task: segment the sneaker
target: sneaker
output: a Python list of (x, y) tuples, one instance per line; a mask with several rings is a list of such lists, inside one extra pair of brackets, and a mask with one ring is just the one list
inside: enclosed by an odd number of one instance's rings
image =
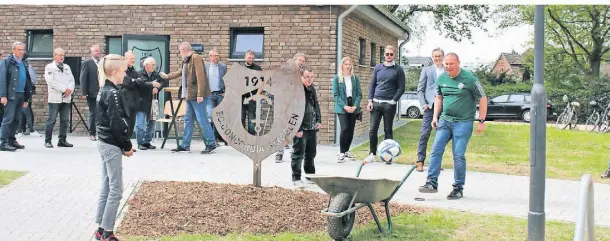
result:
[(356, 159), (356, 157), (352, 154), (350, 152), (346, 152), (345, 154), (345, 158), (346, 160), (355, 161)]
[(153, 145), (149, 143), (141, 145), (143, 146), (150, 150), (156, 149), (156, 146)]
[(426, 183), (426, 184), (420, 187), (419, 188), (419, 192), (422, 193), (437, 193), (438, 191), (437, 187), (432, 184), (433, 183), (427, 182)]
[(101, 240), (103, 236), (103, 234), (99, 229), (97, 230), (96, 230), (94, 235), (96, 240)]
[(304, 184), (303, 181), (299, 180), (295, 180), (294, 182), (293, 180), (293, 183), (295, 187), (295, 188), (300, 189), (304, 188)]
[(275, 161), (276, 163), (280, 163), (283, 162), (283, 155), (276, 155), (275, 157)]
[(371, 153), (363, 160), (368, 163), (374, 162), (376, 161), (376, 157), (375, 154)]
[(10, 145), (6, 144), (2, 145), (0, 145), (0, 151), (9, 151), (11, 152), (16, 151), (17, 148), (14, 147)]
[(138, 149), (141, 150), (148, 150), (148, 148), (146, 146), (142, 145), (138, 145)]
[(89, 139), (92, 141), (96, 141), (96, 137), (92, 135), (88, 137), (90, 138)]
[(171, 150), (171, 152), (189, 152), (190, 150), (185, 148), (181, 146), (180, 146), (176, 148)]
[(208, 154), (213, 153), (216, 148), (217, 148), (216, 145), (209, 145), (208, 147), (207, 145), (205, 150), (201, 151), (201, 154)]
[(22, 133), (18, 133), (17, 136), (19, 137), (23, 137), (24, 134)]
[(447, 197), (448, 200), (455, 200), (459, 199), (463, 197), (463, 189), (460, 187), (456, 187), (454, 186), (453, 190), (451, 192)]
[(317, 184), (310, 179), (312, 178), (306, 178), (306, 182), (304, 183), (309, 184)]
[(113, 234), (108, 237), (101, 240), (102, 241), (123, 241), (119, 239)]
[(25, 130), (23, 134), (24, 135), (30, 135), (31, 134), (30, 130)]
[(43, 135), (41, 134), (35, 130), (32, 132), (31, 133), (32, 136), (40, 137)]
[(604, 174), (601, 175), (601, 178), (606, 179), (606, 178), (610, 178), (610, 169), (607, 169)]
[(344, 153), (340, 153), (337, 155), (337, 159), (338, 163), (343, 163), (345, 162), (346, 154)]
[(53, 148), (53, 147), (52, 143), (48, 142), (45, 142), (44, 146), (47, 148)]

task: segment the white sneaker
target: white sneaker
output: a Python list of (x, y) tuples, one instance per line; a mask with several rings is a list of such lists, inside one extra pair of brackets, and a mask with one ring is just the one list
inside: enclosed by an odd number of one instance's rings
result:
[(304, 188), (304, 184), (303, 181), (299, 180), (295, 181), (293, 181), (293, 183), (295, 187), (295, 188), (299, 189), (303, 189)]
[(376, 156), (374, 154), (370, 153), (364, 160), (365, 162), (370, 163), (375, 162), (376, 160)]
[(352, 154), (350, 152), (346, 152), (345, 154), (345, 158), (346, 160), (355, 161), (356, 159), (356, 157)]
[(337, 159), (338, 163), (344, 163), (345, 161), (346, 154), (342, 153), (340, 153), (337, 155)]
[(18, 133), (17, 136), (19, 137), (23, 137), (23, 133)]
[(35, 131), (30, 133), (30, 135), (37, 136), (37, 137), (41, 137), (43, 135), (41, 134), (35, 130)]

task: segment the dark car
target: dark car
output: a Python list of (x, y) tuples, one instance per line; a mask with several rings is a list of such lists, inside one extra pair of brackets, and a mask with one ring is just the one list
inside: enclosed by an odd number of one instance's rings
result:
[[(530, 111), (532, 107), (531, 100), (531, 93), (510, 93), (491, 98), (488, 101), (488, 108), (486, 118), (490, 120), (495, 119), (520, 119), (526, 122), (530, 122), (531, 118)], [(547, 100), (546, 109), (547, 107), (547, 119), (548, 119), (556, 115), (553, 111), (551, 100)], [(476, 116), (478, 119), (478, 110)]]

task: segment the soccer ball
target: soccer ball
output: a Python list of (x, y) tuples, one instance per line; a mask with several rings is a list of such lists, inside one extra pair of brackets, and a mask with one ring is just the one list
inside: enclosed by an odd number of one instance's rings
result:
[(379, 144), (377, 148), (377, 156), (384, 162), (392, 162), (393, 159), (397, 157), (401, 154), (401, 149), (400, 145), (397, 141), (390, 139), (386, 139)]

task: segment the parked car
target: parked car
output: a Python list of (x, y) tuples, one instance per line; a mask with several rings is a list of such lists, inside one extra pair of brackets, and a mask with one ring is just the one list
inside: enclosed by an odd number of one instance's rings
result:
[(422, 116), (423, 114), (423, 108), (421, 107), (417, 96), (417, 92), (412, 91), (408, 92), (404, 92), (400, 99), (400, 104), (399, 109), (400, 107), (400, 114), (408, 117), (409, 118), (418, 118)]
[[(532, 108), (531, 99), (531, 93), (510, 93), (488, 99), (488, 107), (486, 119), (492, 120), (493, 119), (503, 118), (512, 119), (520, 119), (526, 122), (530, 122), (531, 118), (530, 109)], [(547, 107), (547, 120), (558, 114), (553, 111), (551, 100), (547, 100), (546, 109)], [(478, 118), (478, 104), (477, 107), (477, 112), (475, 117)]]

